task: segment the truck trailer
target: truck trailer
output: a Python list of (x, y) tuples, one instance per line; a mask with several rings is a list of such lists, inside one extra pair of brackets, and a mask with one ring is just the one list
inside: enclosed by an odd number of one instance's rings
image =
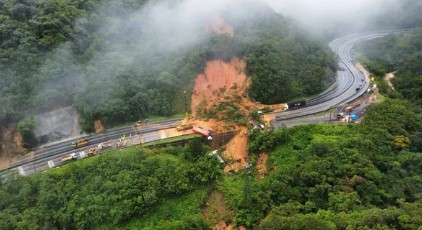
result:
[(60, 159), (61, 163), (63, 163), (67, 161), (76, 160), (78, 157), (76, 153), (69, 153), (71, 154), (67, 154), (61, 157)]
[(209, 130), (202, 128), (204, 127), (197, 126), (193, 126), (193, 132), (200, 134), (206, 137), (209, 137), (211, 133), (210, 132)]
[(86, 146), (89, 144), (88, 140), (84, 139), (83, 140), (79, 140), (71, 142), (72, 147), (77, 148), (81, 147)]
[(177, 131), (182, 131), (190, 129), (191, 129), (194, 127), (190, 124), (179, 124), (176, 128)]
[(294, 109), (306, 106), (306, 101), (298, 101), (296, 102), (288, 103), (284, 106), (284, 110), (293, 109)]

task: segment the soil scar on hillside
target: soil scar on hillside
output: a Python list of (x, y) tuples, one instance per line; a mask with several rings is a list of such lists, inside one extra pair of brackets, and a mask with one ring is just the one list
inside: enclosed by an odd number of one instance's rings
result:
[[(194, 123), (213, 130), (217, 132), (232, 131), (239, 133), (226, 145), (226, 149), (222, 156), (229, 162), (225, 167), (226, 172), (233, 170), (236, 171), (246, 166), (248, 162), (248, 153), (247, 149), (248, 137), (248, 127), (232, 123), (228, 124), (212, 119), (202, 120), (198, 119), (197, 113), (197, 109), (201, 109), (214, 110), (220, 104), (226, 102), (234, 103), (247, 117), (252, 111), (256, 111), (265, 106), (252, 102), (248, 96), (248, 91), (250, 84), (250, 79), (245, 75), (246, 63), (244, 60), (237, 58), (232, 58), (228, 63), (221, 60), (212, 60), (207, 62), (204, 73), (198, 75), (195, 80), (192, 97), (191, 106), (192, 115), (197, 118)], [(227, 34), (232, 37), (235, 35), (233, 27), (225, 24), (224, 20), (220, 17), (214, 17), (207, 26), (205, 30), (212, 30), (216, 33), (221, 34)], [(284, 105), (282, 104), (268, 106), (278, 111)], [(270, 120), (272, 117), (264, 118), (264, 120)]]
[[(244, 61), (234, 57), (229, 63), (219, 60), (215, 60), (209, 61), (203, 74), (199, 74), (195, 81), (192, 98), (191, 109), (194, 117), (196, 117), (196, 112), (199, 107), (205, 107), (208, 109), (215, 109), (214, 106), (221, 102), (229, 99), (233, 94), (240, 95), (242, 99), (238, 106), (242, 108), (248, 104), (253, 107), (253, 103), (247, 100), (246, 91), (248, 87), (248, 80), (243, 70), (246, 65)], [(245, 166), (248, 158), (247, 147), (247, 128), (232, 124), (231, 126), (235, 131), (240, 131), (227, 145), (223, 157), (232, 161), (234, 163), (226, 165), (225, 171), (235, 170), (236, 171)], [(198, 123), (219, 132), (228, 131), (223, 129), (225, 125), (218, 121), (211, 119), (207, 121), (195, 121)]]

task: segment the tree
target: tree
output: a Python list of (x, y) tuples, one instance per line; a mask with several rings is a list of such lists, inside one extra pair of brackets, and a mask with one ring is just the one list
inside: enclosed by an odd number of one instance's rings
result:
[(33, 132), (35, 129), (36, 125), (35, 121), (33, 117), (29, 117), (24, 119), (18, 123), (17, 128), (18, 132), (22, 135), (24, 142), (24, 146), (28, 148), (30, 148), (36, 145), (37, 143), (37, 141)]

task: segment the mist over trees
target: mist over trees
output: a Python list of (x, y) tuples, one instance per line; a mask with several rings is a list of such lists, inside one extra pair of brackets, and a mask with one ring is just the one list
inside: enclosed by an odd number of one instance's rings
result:
[[(380, 91), (384, 94), (396, 98), (405, 98), (422, 107), (422, 64), (421, 60), (422, 44), (422, 29), (415, 29), (408, 33), (394, 35), (390, 35), (386, 37), (363, 43), (357, 47), (357, 50), (360, 54), (360, 58), (362, 62), (379, 80)], [(395, 77), (391, 80), (396, 91), (390, 88), (383, 80), (384, 74), (394, 72)]]
[[(256, 229), (419, 229), (422, 224), (422, 124), (420, 63), (421, 29), (401, 35), (393, 35), (365, 43), (358, 47), (364, 64), (376, 76), (380, 91), (386, 98), (385, 102), (368, 107), (362, 124), (332, 125), (310, 125), (265, 132), (250, 132), (248, 149), (251, 168), (225, 175), (217, 158), (208, 155), (210, 149), (195, 141), (183, 147), (168, 147), (149, 150), (136, 147), (118, 150), (72, 163), (43, 173), (18, 178), (12, 182), (0, 180), (0, 229), (119, 229), (206, 229), (210, 227), (201, 212), (210, 191), (217, 190), (223, 194), (230, 214), (224, 217), (224, 222)], [(92, 131), (94, 119), (102, 119), (108, 126), (152, 115), (168, 115), (184, 111), (183, 91), (189, 91), (197, 74), (204, 70), (207, 60), (220, 59), (227, 61), (236, 55), (247, 61), (246, 73), (252, 78), (250, 97), (264, 103), (274, 103), (315, 94), (324, 89), (335, 69), (335, 58), (324, 42), (306, 32), (291, 19), (281, 16), (260, 1), (250, 2), (231, 0), (200, 1), (96, 0), (2, 0), (0, 6), (0, 126), (15, 122), (27, 146), (35, 145), (32, 134), (35, 125), (31, 115), (72, 105), (80, 112), (80, 122), (86, 131)], [(394, 13), (390, 18), (373, 18), (376, 25), (390, 25), (395, 28), (420, 26), (420, 1), (406, 0), (395, 12), (405, 9), (409, 14)], [(216, 13), (235, 29), (234, 37), (205, 29), (206, 24)], [(268, 152), (267, 175), (262, 179), (257, 179), (258, 172), (255, 166), (259, 154)], [(393, 83), (397, 90), (389, 90), (382, 79), (384, 73), (397, 71)]]
[[(206, 61), (218, 58), (228, 60), (235, 55), (247, 59), (247, 73), (252, 77), (251, 98), (264, 103), (275, 103), (315, 94), (323, 90), (333, 73), (332, 65), (334, 58), (322, 41), (312, 37), (293, 22), (275, 13), (273, 9), (259, 1), (251, 1), (247, 5), (235, 0), (229, 3), (222, 1), (206, 2), (209, 7), (195, 8), (195, 1), (188, 0), (175, 3), (168, 1), (76, 1), (47, 0), (39, 2), (31, 1), (4, 0), (0, 4), (0, 37), (1, 41), (0, 52), (0, 100), (2, 107), (0, 111), (0, 121), (1, 125), (23, 119), (27, 114), (31, 115), (71, 105), (75, 105), (81, 116), (80, 122), (84, 130), (92, 132), (94, 119), (101, 119), (108, 125), (135, 120), (152, 115), (166, 116), (171, 114), (183, 112), (183, 92), (192, 88), (194, 77), (205, 68)], [(408, 0), (392, 10), (401, 17), (393, 22), (382, 23), (403, 26), (418, 26), (417, 13), (421, 4)], [(214, 16), (220, 16), (235, 29), (235, 36), (220, 35), (204, 28)], [(268, 1), (274, 9), (279, 10), (278, 6), (288, 9), (289, 3), (278, 4)], [(388, 19), (375, 14), (374, 21)], [(305, 15), (298, 13), (295, 18)], [(408, 14), (398, 14), (402, 11)]]
[(299, 0), (295, 1), (287, 0), (265, 0), (275, 11), (295, 20), (308, 30), (326, 37), (332, 39), (339, 36), (356, 32), (390, 29), (414, 28), (422, 26), (422, 17), (420, 13), (422, 10), (422, 2), (418, 0), (345, 0), (335, 1), (325, 0), (313, 1)]
[[(82, 128), (86, 131), (93, 131), (94, 120), (101, 119), (108, 125), (137, 120), (152, 115), (166, 116), (184, 111), (184, 101), (183, 92), (192, 89), (194, 77), (205, 68), (206, 61), (216, 59), (230, 60), (234, 56), (247, 58), (248, 72), (252, 78), (251, 96), (256, 100), (266, 103), (282, 102), (297, 97), (315, 94), (324, 88), (324, 82), (332, 73), (326, 68), (334, 59), (326, 46), (316, 40), (306, 38), (307, 34), (292, 22), (285, 19), (260, 2), (239, 5), (239, 0), (228, 3), (221, 1), (207, 3), (210, 7), (202, 9), (193, 8), (194, 1), (183, 1), (178, 3), (142, 1), (72, 1), (48, 0), (40, 2), (7, 0), (0, 3), (1, 36), (0, 61), (1, 75), (0, 102), (2, 106), (0, 113), (0, 123), (16, 122), (27, 116), (71, 105), (79, 111)], [(234, 37), (216, 33), (206, 28), (214, 16), (221, 17), (236, 30)], [(266, 80), (275, 83), (268, 88)], [(275, 71), (267, 75), (269, 66)]]

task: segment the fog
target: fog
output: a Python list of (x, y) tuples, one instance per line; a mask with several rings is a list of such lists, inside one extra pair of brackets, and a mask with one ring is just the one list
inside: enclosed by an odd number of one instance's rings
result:
[[(104, 104), (109, 100), (115, 98), (117, 79), (128, 72), (132, 75), (136, 75), (138, 82), (132, 84), (142, 84), (143, 76), (158, 72), (171, 62), (172, 54), (182, 56), (202, 42), (207, 41), (212, 33), (209, 29), (209, 24), (216, 18), (230, 13), (230, 22), (248, 23), (251, 14), (265, 13), (270, 9), (296, 21), (310, 31), (328, 34), (332, 37), (356, 31), (372, 29), (379, 16), (392, 9), (400, 10), (402, 6), (400, 0), (340, 0), (336, 1), (324, 0), (210, 0), (204, 1), (192, 0), (164, 1), (151, 1), (140, 9), (126, 8), (123, 3), (114, 8), (102, 5), (98, 11), (107, 12), (107, 17), (99, 23), (96, 14), (89, 14), (78, 19), (73, 29), (75, 34), (74, 42), (84, 54), (82, 62), (74, 54), (74, 46), (67, 41), (52, 52), (37, 73), (40, 77), (40, 84), (37, 88), (37, 109), (42, 111), (71, 105), (73, 101), (77, 101), (81, 96), (87, 104)], [(175, 77), (173, 72), (163, 72), (155, 78), (171, 83)]]
[[(164, 68), (165, 63), (173, 54), (183, 55), (200, 43), (208, 40), (211, 33), (206, 26), (215, 18), (226, 14), (230, 11), (231, 22), (236, 21), (247, 23), (246, 18), (262, 9), (266, 12), (268, 6), (277, 12), (296, 21), (310, 31), (329, 34), (330, 38), (355, 31), (374, 29), (374, 25), (385, 12), (396, 12), (391, 15), (399, 15), (404, 1), (394, 0), (340, 0), (336, 1), (324, 0), (210, 0), (203, 1), (191, 0), (164, 1), (151, 1), (141, 8), (136, 10), (125, 8), (124, 3), (116, 7), (101, 6), (99, 11), (107, 11), (107, 16), (104, 21), (91, 24), (97, 19), (95, 14), (89, 14), (77, 20), (74, 27), (75, 43), (85, 54), (82, 62), (74, 57), (72, 45), (65, 43), (53, 51), (38, 73), (44, 81), (37, 88), (38, 94), (38, 101), (43, 105), (48, 105), (47, 101), (56, 101), (53, 97), (66, 97), (68, 90), (75, 91), (75, 95), (84, 91), (85, 98), (91, 98), (90, 103), (103, 103), (113, 96), (112, 81), (118, 76), (131, 70), (136, 74), (143, 75), (143, 71), (148, 72)], [(86, 89), (87, 82), (93, 82), (99, 85), (90, 84), (91, 89)], [(172, 79), (165, 76), (167, 80), (171, 83)], [(68, 96), (67, 101), (73, 101)], [(170, 75), (174, 73), (164, 73)]]
[[(420, 9), (422, 1), (418, 1), (392, 0), (338, 0), (334, 1), (330, 0), (262, 0), (269, 4), (276, 12), (292, 18), (296, 20), (306, 28), (314, 32), (334, 32), (340, 34), (345, 34), (364, 30), (379, 29), (379, 22), (384, 21), (390, 21), (394, 22), (397, 19), (406, 15), (405, 8), (409, 9), (409, 1)], [(382, 25), (383, 28), (387, 28), (389, 25)]]

